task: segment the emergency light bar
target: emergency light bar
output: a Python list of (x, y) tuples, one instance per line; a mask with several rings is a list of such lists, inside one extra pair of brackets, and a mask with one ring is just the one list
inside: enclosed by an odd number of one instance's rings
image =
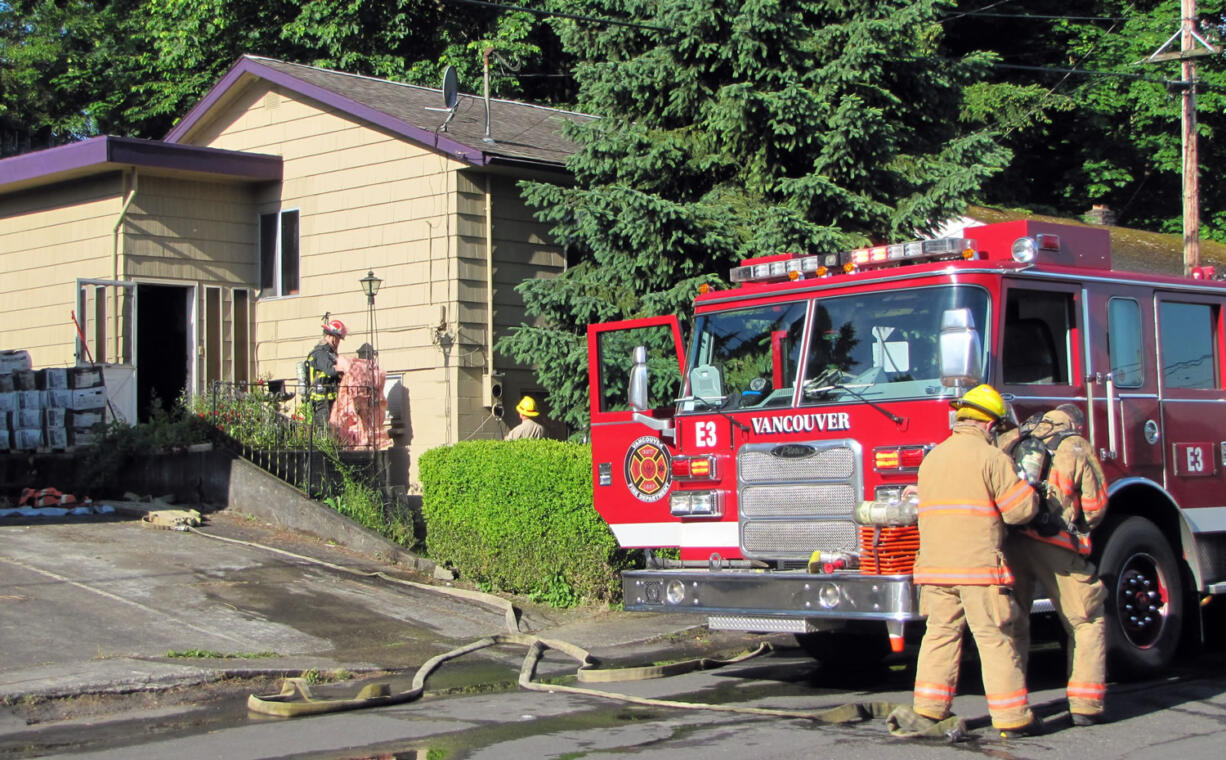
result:
[(868, 247), (846, 252), (814, 255), (787, 254), (747, 260), (730, 271), (730, 282), (737, 283), (795, 280), (811, 277), (824, 277), (837, 270), (847, 273), (882, 268), (901, 264), (956, 259), (970, 259), (976, 256), (976, 241), (965, 238), (941, 238), (897, 244)]

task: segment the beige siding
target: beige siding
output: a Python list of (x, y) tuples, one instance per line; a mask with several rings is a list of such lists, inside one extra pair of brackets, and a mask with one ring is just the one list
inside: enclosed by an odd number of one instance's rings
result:
[[(494, 278), (493, 297), (495, 342), (526, 319), (522, 298), (514, 289), (525, 279), (555, 276), (565, 268), (564, 257), (559, 247), (549, 242), (546, 225), (535, 220), (530, 210), (524, 203), (513, 178), (491, 177), (489, 185), (492, 196), (493, 217), (492, 224)], [(462, 317), (466, 324), (485, 332), (487, 290), (486, 279), (485, 178), (462, 175), (461, 191), (458, 195), (462, 234), (459, 243), (459, 266), (457, 270), (457, 285)], [(509, 357), (499, 354), (494, 357), (495, 369), (501, 371), (521, 366)]]
[(244, 186), (192, 182), (162, 177), (140, 177), (138, 188), (125, 219), (124, 236), (124, 270), (127, 277), (166, 280), (183, 280), (207, 284), (228, 284), (253, 287), (258, 283), (258, 227), (252, 191)]
[(76, 307), (77, 278), (112, 279), (114, 272), (115, 229), (122, 208), (123, 176), (116, 173), (0, 198), (0, 288), (0, 298), (5, 305), (6, 323), (2, 349), (28, 349), (35, 367), (64, 366), (75, 363), (75, 330), (69, 315)]
[[(256, 300), (254, 360), (258, 377), (295, 378), (297, 365), (320, 337), (320, 318), (325, 312), (345, 322), (351, 334), (340, 348), (349, 355), (370, 338), (368, 309), (358, 281), (372, 269), (383, 281), (375, 312), (381, 364), (390, 375), (401, 375), (406, 390), (411, 471), (415, 480), (416, 453), (456, 440), (467, 424), (465, 400), (480, 394), (482, 347), (457, 342), (446, 357), (435, 341), (441, 319), (448, 335), (465, 340), (470, 330), (457, 324), (457, 224), (453, 197), (459, 163), (353, 120), (313, 102), (256, 84), (231, 101), (207, 132), (199, 132), (195, 143), (212, 147), (282, 155), (285, 175), (279, 193), (256, 197), (256, 214), (295, 209), (300, 212), (300, 293)], [(471, 366), (476, 355), (476, 382), (460, 368)]]
[(358, 281), (371, 269), (384, 281), (376, 300), (381, 362), (389, 373), (442, 367), (442, 355), (430, 340), (442, 306), (454, 321), (454, 226), (450, 197), (457, 163), (350, 119), (318, 104), (256, 84), (234, 99), (216, 119), (215, 126), (196, 140), (211, 147), (277, 154), (284, 158), (284, 179), (278, 195), (258, 198), (258, 213), (297, 209), (300, 213), (300, 293), (257, 301), (255, 358), (260, 376), (293, 378), (296, 365), (318, 340), (320, 319), (325, 312), (345, 322), (351, 333), (341, 350), (350, 354), (368, 339), (368, 309)]
[[(485, 320), (493, 316), (495, 341), (526, 318), (515, 286), (526, 278), (552, 276), (565, 267), (561, 253), (521, 201), (513, 178), (487, 177), (478, 170), (264, 82), (253, 80), (234, 88), (209, 122), (193, 130), (193, 145), (282, 156), (283, 182), (258, 185), (232, 185), (142, 175), (120, 235), (114, 235), (128, 186), (120, 173), (0, 199), (0, 294), (17, 314), (1, 348), (29, 348), (39, 366), (71, 363), (74, 334), (69, 320), (77, 278), (111, 279), (115, 244), (119, 242), (121, 279), (195, 287), (195, 347), (207, 347), (206, 304), (213, 304), (218, 327), (211, 345), (217, 356), (196, 350), (193, 365), (198, 390), (211, 366), (225, 379), (235, 376), (234, 288), (250, 289), (252, 378), (296, 378), (296, 366), (320, 337), (320, 319), (325, 312), (345, 322), (351, 334), (340, 349), (351, 356), (371, 335), (370, 315), (358, 281), (370, 270), (384, 281), (375, 302), (381, 364), (388, 374), (401, 376), (405, 392), (404, 438), (397, 442), (409, 448), (410, 478), (415, 481), (417, 456), (430, 447), (465, 439), (502, 437), (509, 425), (491, 417), (483, 393), (483, 375), (492, 368), (505, 374), (509, 392), (505, 422), (513, 424), (517, 395), (531, 386), (531, 374), (492, 354)], [(260, 294), (259, 215), (290, 210), (299, 211), (299, 292), (277, 297)], [(492, 277), (492, 315), (487, 308)]]

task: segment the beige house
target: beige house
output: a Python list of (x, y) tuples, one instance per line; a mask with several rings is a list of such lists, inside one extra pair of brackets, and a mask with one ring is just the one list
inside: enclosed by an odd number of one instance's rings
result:
[[(550, 277), (566, 266), (564, 254), (519, 198), (518, 179), (567, 182), (564, 161), (576, 148), (560, 134), (564, 125), (592, 117), (527, 104), (460, 95), (454, 109), (446, 109), (441, 91), (244, 55), (161, 142), (109, 136), (0, 160), (0, 302), (5, 328), (0, 349), (27, 349), (36, 367), (69, 366), (88, 359), (134, 368), (135, 406), (145, 415), (151, 399), (207, 390), (214, 381), (296, 378), (296, 367), (319, 338), (323, 314), (345, 321), (350, 333), (340, 352), (352, 355), (363, 342), (375, 343), (387, 374), (396, 443), (415, 456), (429, 447), (465, 439), (499, 437), (515, 422), (513, 405), (523, 391), (544, 395), (528, 369), (493, 351), (493, 344), (525, 316), (514, 287), (526, 278)], [(359, 282), (370, 271), (383, 281), (371, 313)], [(507, 401), (502, 418), (492, 416), (493, 394), (501, 384)]]

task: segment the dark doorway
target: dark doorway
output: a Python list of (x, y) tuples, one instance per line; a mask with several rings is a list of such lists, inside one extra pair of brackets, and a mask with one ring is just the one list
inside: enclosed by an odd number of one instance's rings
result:
[(138, 417), (141, 422), (149, 421), (152, 409), (157, 405), (169, 412), (173, 410), (178, 399), (188, 383), (189, 371), (189, 312), (191, 288), (187, 287), (139, 284), (137, 292), (137, 393)]

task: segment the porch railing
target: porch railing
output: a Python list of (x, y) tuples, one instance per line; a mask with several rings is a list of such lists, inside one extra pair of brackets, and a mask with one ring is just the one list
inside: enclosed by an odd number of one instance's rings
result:
[[(338, 464), (377, 488), (388, 497), (387, 459), (372, 440), (364, 445), (355, 445), (351, 436), (341, 436), (324, 421), (315, 419), (305, 388), (290, 379), (247, 382), (213, 382), (204, 409), (197, 403), (197, 413), (216, 428), (220, 444), (264, 470), (300, 488), (312, 498), (323, 499), (337, 492), (343, 478)], [(350, 391), (367, 392), (371, 398), (382, 389), (358, 388)], [(376, 408), (372, 402), (364, 408)]]

